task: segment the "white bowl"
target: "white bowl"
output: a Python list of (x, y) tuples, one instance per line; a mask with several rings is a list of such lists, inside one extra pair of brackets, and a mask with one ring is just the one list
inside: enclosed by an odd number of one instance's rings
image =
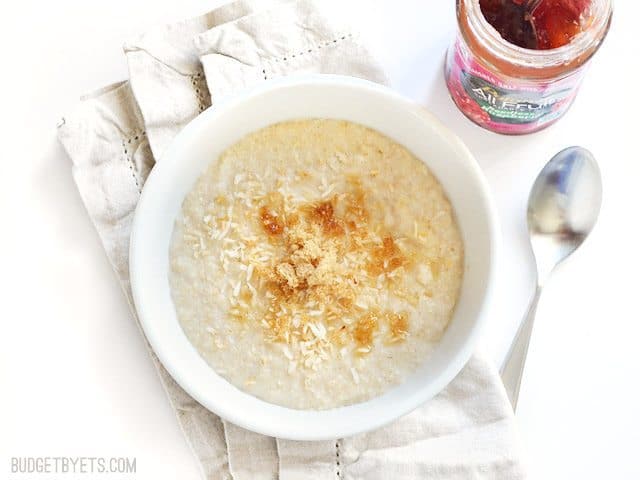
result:
[[(348, 77), (315, 75), (273, 81), (222, 102), (202, 113), (183, 130), (153, 169), (145, 185), (135, 215), (130, 247), (130, 274), (135, 305), (144, 331), (158, 358), (177, 382), (203, 406), (234, 424), (266, 435), (299, 440), (317, 440), (339, 438), (378, 428), (411, 411), (441, 391), (459, 372), (470, 357), (485, 319), (495, 274), (497, 224), (487, 185), (475, 160), (460, 140), (425, 110), (383, 86)], [(184, 334), (177, 319), (168, 283), (170, 238), (184, 198), (206, 167), (224, 150), (247, 134), (276, 122), (311, 117), (346, 119), (378, 130), (406, 147), (426, 163), (443, 185), (455, 210), (465, 246), (465, 270), (460, 298), (450, 325), (433, 353), (421, 368), (400, 385), (367, 402), (324, 411), (303, 411), (276, 406), (241, 391), (221, 377), (203, 360)]]

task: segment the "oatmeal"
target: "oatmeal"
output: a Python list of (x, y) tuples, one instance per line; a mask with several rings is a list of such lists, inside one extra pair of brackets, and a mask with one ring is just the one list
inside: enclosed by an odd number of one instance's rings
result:
[(172, 237), (170, 284), (178, 319), (189, 340), (214, 370), (242, 390), (272, 403), (299, 409), (324, 409), (365, 401), (398, 384), (425, 362), (449, 323), (455, 307), (463, 273), (463, 247), (453, 210), (441, 186), (424, 164), (403, 147), (378, 132), (350, 122), (335, 120), (301, 120), (274, 125), (249, 135), (228, 149), (209, 166), (186, 197)]

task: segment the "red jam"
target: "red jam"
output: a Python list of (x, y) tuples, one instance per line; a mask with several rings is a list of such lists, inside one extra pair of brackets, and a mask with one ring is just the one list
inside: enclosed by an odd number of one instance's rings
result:
[(544, 50), (557, 48), (568, 44), (581, 31), (583, 23), (590, 7), (591, 0), (480, 0), (480, 7), (485, 18), (500, 34), (504, 39), (511, 43), (527, 49)]

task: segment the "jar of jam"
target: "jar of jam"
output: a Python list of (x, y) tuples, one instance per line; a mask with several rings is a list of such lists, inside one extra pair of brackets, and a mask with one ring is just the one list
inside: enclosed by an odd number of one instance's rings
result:
[(457, 15), (459, 30), (456, 40), (447, 53), (446, 68), (446, 82), (454, 102), (467, 117), (484, 128), (503, 134), (525, 134), (541, 130), (558, 120), (569, 108), (576, 94), (589, 61), (598, 49), (609, 29), (612, 13), (612, 0), (457, 0)]

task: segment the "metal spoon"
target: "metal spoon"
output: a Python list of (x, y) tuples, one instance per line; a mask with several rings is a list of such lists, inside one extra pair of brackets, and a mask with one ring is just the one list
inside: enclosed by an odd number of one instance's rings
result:
[(602, 183), (599, 169), (594, 157), (589, 151), (581, 147), (570, 147), (556, 154), (546, 165), (536, 179), (529, 197), (527, 216), (530, 240), (537, 267), (536, 291), (501, 369), (501, 376), (513, 408), (516, 408), (525, 361), (539, 298), (544, 285), (554, 268), (578, 248), (589, 234), (596, 222), (600, 210), (602, 195)]

